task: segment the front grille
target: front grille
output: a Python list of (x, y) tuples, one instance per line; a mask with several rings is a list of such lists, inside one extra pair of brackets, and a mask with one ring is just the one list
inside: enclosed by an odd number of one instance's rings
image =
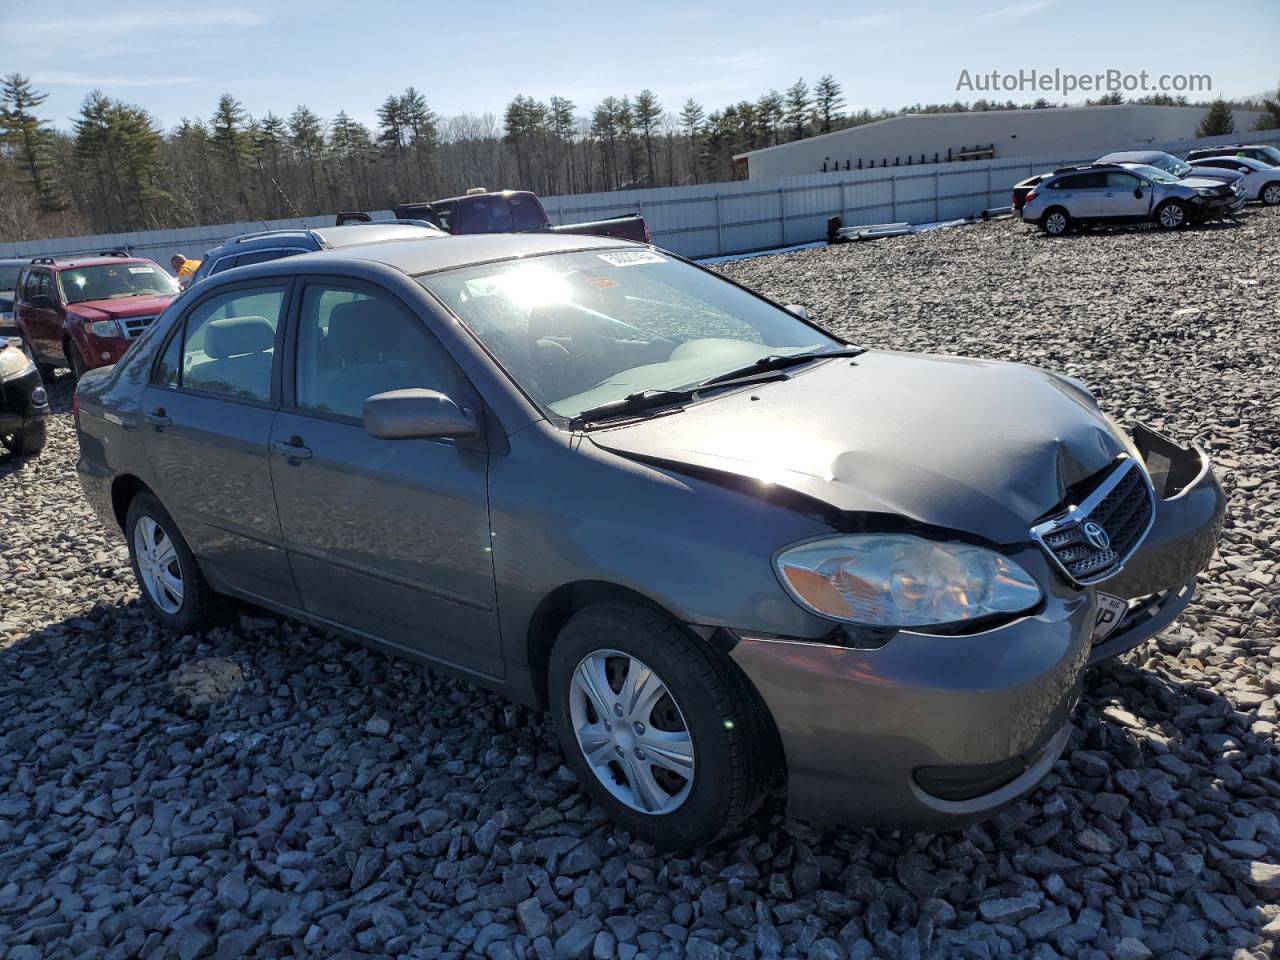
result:
[(1146, 536), (1154, 517), (1154, 493), (1143, 471), (1133, 459), (1125, 459), (1095, 488), (1077, 504), (1069, 505), (1064, 512), (1032, 528), (1032, 536), (1069, 578), (1079, 584), (1096, 583), (1117, 573)]
[(123, 318), (119, 321), (127, 338), (132, 339), (138, 338), (158, 317), (154, 316), (132, 317)]

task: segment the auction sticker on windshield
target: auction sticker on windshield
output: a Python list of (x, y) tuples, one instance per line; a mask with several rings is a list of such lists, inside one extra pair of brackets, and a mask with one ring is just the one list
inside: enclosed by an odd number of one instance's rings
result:
[(154, 273), (154, 268), (145, 266), (141, 266), (137, 267), (128, 267), (130, 274), (150, 274)]
[(665, 258), (650, 251), (625, 251), (598, 254), (598, 257), (616, 267), (624, 267), (636, 265), (670, 262)]
[(1108, 594), (1099, 592), (1096, 596), (1097, 602), (1097, 612), (1091, 640), (1095, 644), (1101, 642), (1119, 625), (1128, 609), (1128, 603), (1125, 599)]

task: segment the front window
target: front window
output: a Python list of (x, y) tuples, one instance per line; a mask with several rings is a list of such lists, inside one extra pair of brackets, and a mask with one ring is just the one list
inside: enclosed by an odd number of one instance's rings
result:
[(446, 304), (523, 389), (541, 405), (560, 417), (573, 418), (583, 411), (639, 392), (684, 389), (767, 357), (838, 349), (842, 344), (789, 313), (708, 272), (648, 249), (617, 249), (557, 254), (502, 262), (423, 276), (419, 281)]
[(72, 304), (90, 301), (119, 299), (137, 296), (171, 295), (180, 292), (175, 282), (162, 268), (150, 263), (124, 262), (67, 269), (60, 272), (61, 285), (66, 303)]

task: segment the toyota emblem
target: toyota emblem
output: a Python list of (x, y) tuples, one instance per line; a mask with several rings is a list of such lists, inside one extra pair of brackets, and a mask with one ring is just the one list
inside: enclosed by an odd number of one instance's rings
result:
[(1087, 521), (1083, 526), (1082, 531), (1085, 538), (1096, 551), (1104, 551), (1110, 548), (1110, 539), (1105, 529), (1095, 521)]

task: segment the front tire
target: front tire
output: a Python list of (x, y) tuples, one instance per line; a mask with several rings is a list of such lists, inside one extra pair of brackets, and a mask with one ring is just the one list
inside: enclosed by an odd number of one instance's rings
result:
[(1064, 209), (1055, 207), (1045, 212), (1040, 221), (1042, 231), (1047, 235), (1053, 237), (1059, 237), (1065, 235), (1071, 227), (1071, 218)]
[(182, 634), (192, 633), (213, 624), (217, 598), (201, 574), (194, 557), (172, 518), (157, 499), (149, 493), (141, 492), (134, 497), (129, 506), (125, 527), (131, 565), (144, 601), (154, 615), (161, 623)]
[(78, 383), (82, 376), (89, 368), (80, 351), (76, 344), (72, 341), (68, 341), (65, 346), (64, 350), (73, 380)]
[(1188, 224), (1189, 218), (1188, 208), (1179, 200), (1170, 200), (1160, 206), (1156, 212), (1156, 225), (1163, 230), (1178, 230), (1183, 228)]
[(1266, 205), (1270, 206), (1280, 204), (1280, 181), (1266, 184), (1259, 193), (1259, 199)]
[(687, 849), (704, 845), (733, 830), (757, 809), (774, 775), (774, 733), (746, 679), (726, 657), (655, 610), (627, 603), (600, 603), (581, 610), (563, 628), (552, 649), (548, 675), (551, 710), (567, 762), (591, 796), (633, 835), (664, 849)]
[(42, 451), (46, 444), (47, 438), (47, 424), (42, 418), (35, 425), (15, 434), (11, 438), (2, 440), (4, 446), (13, 454), (20, 457), (34, 456)]

